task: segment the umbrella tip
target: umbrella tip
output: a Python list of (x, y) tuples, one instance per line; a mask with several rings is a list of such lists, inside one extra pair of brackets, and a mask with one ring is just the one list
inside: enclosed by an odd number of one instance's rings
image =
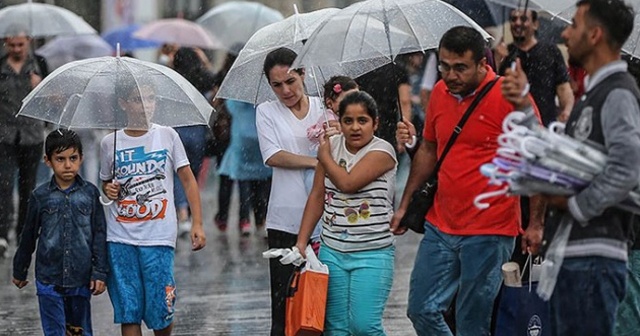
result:
[(299, 13), (298, 9), (297, 4), (294, 3), (293, 5), (294, 9), (294, 14), (299, 14)]
[(120, 58), (119, 57), (121, 56), (120, 51), (120, 43), (118, 43), (120, 42), (116, 43), (116, 57)]

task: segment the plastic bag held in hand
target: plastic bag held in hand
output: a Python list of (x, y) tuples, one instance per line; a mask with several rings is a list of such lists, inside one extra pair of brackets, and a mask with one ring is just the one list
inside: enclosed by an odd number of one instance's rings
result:
[(315, 272), (329, 274), (328, 267), (327, 265), (321, 263), (317, 257), (311, 245), (307, 245), (305, 252), (307, 257), (306, 263), (303, 272), (306, 270), (311, 270)]
[(280, 262), (284, 265), (292, 264), (296, 266), (299, 266), (306, 261), (302, 256), (297, 247), (293, 246), (295, 247), (289, 248), (273, 248), (263, 252), (263, 257), (268, 259), (281, 257)]
[(296, 266), (299, 266), (306, 262), (305, 266), (302, 272), (306, 270), (312, 270), (316, 272), (328, 274), (328, 267), (320, 262), (315, 253), (311, 245), (307, 245), (305, 252), (307, 257), (306, 261), (300, 253), (297, 247), (287, 248), (273, 248), (263, 252), (263, 257), (268, 259), (281, 257), (280, 262), (284, 265), (292, 264)]

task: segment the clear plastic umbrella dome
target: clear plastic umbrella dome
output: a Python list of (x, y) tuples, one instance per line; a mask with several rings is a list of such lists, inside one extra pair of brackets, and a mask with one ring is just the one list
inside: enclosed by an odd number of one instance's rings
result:
[[(452, 27), (462, 25), (472, 27), (477, 30), (487, 39), (491, 38), (489, 34), (463, 13), (454, 7), (440, 0), (369, 0), (353, 4), (337, 13), (323, 23), (309, 38), (293, 65), (293, 68), (336, 64), (340, 65), (375, 59), (386, 59), (387, 63), (392, 62), (398, 54), (427, 50), (437, 47), (441, 36)], [(346, 74), (355, 77), (372, 70), (364, 61), (361, 68), (351, 67), (352, 72)]]
[(179, 18), (172, 18), (170, 19), (162, 19), (154, 21), (144, 25), (138, 30), (134, 32), (133, 37), (141, 39), (165, 43), (176, 44), (182, 46), (198, 47), (208, 49), (216, 49), (224, 47), (220, 41), (202, 27), (194, 22)]
[[(239, 54), (236, 60), (223, 81), (216, 97), (243, 101), (258, 104), (265, 101), (277, 99), (263, 73), (263, 65), (266, 55), (277, 48), (285, 47), (297, 52), (303, 48), (303, 42), (320, 24), (340, 10), (333, 8), (327, 8), (303, 14), (295, 14), (285, 19), (262, 28), (251, 37)], [(316, 81), (321, 84), (332, 74), (337, 74), (339, 67), (333, 65), (314, 71), (307, 70), (305, 78), (305, 85), (310, 94), (317, 93)]]
[(253, 34), (261, 28), (284, 19), (283, 15), (278, 11), (272, 8), (256, 2), (242, 1), (229, 1), (214, 7), (197, 19), (195, 22), (204, 27), (222, 43), (224, 49), (236, 54), (240, 51), (235, 49), (238, 45), (243, 45), (250, 39)]
[(69, 62), (95, 57), (110, 56), (114, 54), (114, 49), (104, 40), (99, 35), (89, 34), (82, 34), (84, 35), (59, 36), (48, 42), (36, 50), (36, 54), (45, 57), (50, 69), (55, 69)]
[[(168, 67), (127, 57), (102, 57), (72, 62), (60, 67), (43, 80), (24, 100), (18, 115), (30, 117), (52, 123), (61, 127), (99, 129), (121, 129), (125, 128), (142, 130), (147, 129), (151, 123), (173, 127), (193, 125), (206, 125), (212, 112), (212, 108), (205, 98), (184, 78)], [(139, 105), (135, 116), (124, 106)]]
[(27, 3), (10, 6), (0, 9), (0, 37), (5, 37), (14, 35), (18, 32), (27, 31), (29, 36), (38, 37), (65, 35), (90, 34), (96, 34), (96, 31), (82, 18), (76, 14), (62, 7), (39, 3), (33, 3), (30, 1)]

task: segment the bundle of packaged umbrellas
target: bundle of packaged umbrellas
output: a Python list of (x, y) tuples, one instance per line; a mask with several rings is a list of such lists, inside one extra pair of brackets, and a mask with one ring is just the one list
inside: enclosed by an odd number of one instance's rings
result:
[[(564, 134), (564, 123), (554, 122), (547, 128), (540, 125), (534, 114), (516, 111), (509, 114), (503, 121), (503, 133), (498, 138), (499, 147), (495, 159), (481, 167), (481, 173), (488, 178), (490, 184), (505, 186), (501, 190), (485, 193), (477, 196), (474, 201), (475, 206), (484, 210), (490, 206), (485, 199), (507, 195), (533, 195), (540, 194), (569, 196), (575, 194), (587, 186), (604, 168), (607, 161), (607, 155), (602, 145), (586, 141), (579, 141)], [(640, 213), (640, 188), (637, 187), (629, 193), (629, 197), (616, 206), (635, 213)]]

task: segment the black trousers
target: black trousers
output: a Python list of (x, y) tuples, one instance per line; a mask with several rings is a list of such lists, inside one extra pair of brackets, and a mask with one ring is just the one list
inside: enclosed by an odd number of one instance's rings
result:
[(10, 228), (11, 230), (12, 219), (15, 209), (12, 201), (15, 182), (17, 177), (19, 196), (19, 205), (16, 229), (16, 237), (19, 237), (23, 227), (27, 209), (27, 203), (31, 193), (35, 187), (37, 171), (38, 166), (43, 156), (43, 143), (32, 145), (20, 145), (0, 143), (0, 238), (7, 239)]
[[(269, 262), (271, 293), (271, 336), (284, 336), (285, 332), (286, 298), (289, 280), (294, 270), (294, 265), (284, 265), (276, 258), (271, 258)], [(296, 244), (297, 240), (297, 235), (277, 230), (267, 229), (268, 248), (290, 248)]]

